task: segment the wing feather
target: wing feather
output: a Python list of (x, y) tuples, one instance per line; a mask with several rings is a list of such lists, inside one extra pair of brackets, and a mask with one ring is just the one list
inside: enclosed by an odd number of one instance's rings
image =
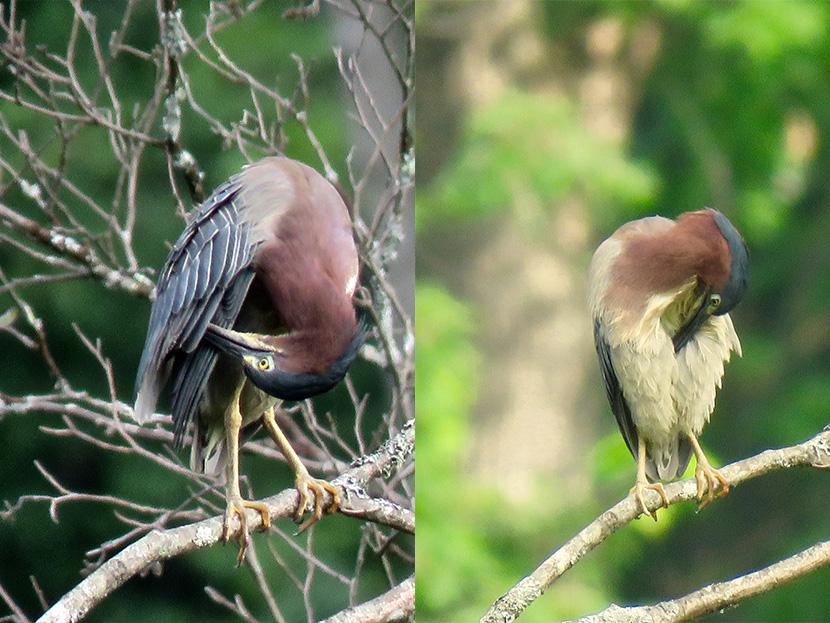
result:
[[(217, 350), (203, 341), (194, 346), (195, 350), (177, 361), (173, 374), (174, 378), (172, 410), (174, 423), (174, 446), (181, 447), (189, 424), (193, 419), (198, 408), (198, 404), (218, 355)], [(224, 328), (230, 327), (237, 317), (254, 274), (253, 269), (247, 268), (238, 275), (216, 303), (216, 307), (211, 313), (211, 322)], [(204, 334), (203, 328), (199, 335)]]
[(191, 353), (195, 349), (202, 337), (207, 326), (212, 320), (221, 303), (222, 293), (217, 291), (213, 296), (204, 301), (198, 313), (194, 313), (187, 317), (185, 322), (179, 330), (183, 338), (178, 348), (186, 353)]
[(206, 275), (207, 280), (205, 288), (205, 291), (214, 291), (222, 279), (225, 272), (226, 266), (234, 266), (235, 263), (232, 258), (233, 252), (233, 247), (237, 241), (231, 235), (231, 228), (220, 229), (213, 241), (209, 263), (209, 270)]
[(205, 383), (213, 367), (218, 356), (217, 350), (205, 343), (198, 346), (195, 351), (177, 361), (173, 375), (172, 396), (173, 394), (172, 410), (173, 414), (183, 414), (178, 417), (174, 417), (174, 445), (177, 449), (182, 446), (190, 422), (198, 407), (198, 400), (204, 388)]
[(629, 451), (637, 459), (638, 436), (637, 430), (632, 418), (630, 410), (623, 393), (611, 359), (611, 350), (607, 340), (603, 334), (599, 319), (594, 320), (594, 335), (596, 350), (600, 364), (602, 376), (610, 405)]
[(213, 236), (204, 244), (204, 248), (200, 255), (200, 261), (195, 267), (197, 274), (196, 287), (195, 285), (196, 298), (201, 298), (205, 296), (208, 290), (209, 278), (214, 255), (214, 250), (215, 236)]
[(174, 376), (173, 417), (177, 430), (184, 431), (191, 420), (216, 357), (207, 353), (200, 343), (208, 324), (212, 322), (227, 328), (235, 321), (253, 276), (252, 263), (254, 251), (249, 226), (235, 203), (241, 180), (236, 176), (217, 189), (200, 207), (173, 247), (160, 273), (146, 340), (136, 380), (137, 393), (135, 417), (139, 422), (145, 421), (154, 411), (159, 393), (169, 378), (170, 362)]

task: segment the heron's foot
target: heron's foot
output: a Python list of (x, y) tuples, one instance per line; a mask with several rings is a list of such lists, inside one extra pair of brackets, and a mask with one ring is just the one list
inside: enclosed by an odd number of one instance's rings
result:
[[(226, 543), (233, 538), (239, 545), (239, 552), (237, 556), (237, 566), (243, 561), (250, 541), (250, 536), (247, 521), (246, 509), (250, 508), (260, 513), (261, 521), (261, 530), (265, 531), (270, 528), (270, 515), (267, 505), (257, 502), (245, 500), (238, 496), (228, 495), (221, 539)], [(239, 527), (236, 537), (232, 536), (232, 522), (235, 514), (239, 520)]]
[(669, 503), (662, 483), (650, 483), (637, 481), (635, 485), (630, 491), (637, 501), (642, 514), (649, 514), (656, 523), (657, 519), (657, 509), (650, 511), (645, 502), (643, 495), (645, 489), (649, 489), (658, 493), (661, 499), (661, 506), (668, 509)]
[(721, 497), (726, 495), (729, 491), (730, 485), (726, 478), (717, 470), (712, 467), (709, 463), (698, 460), (695, 472), (695, 478), (697, 486), (697, 493), (698, 509), (702, 510), (712, 502), (715, 497)]
[[(312, 515), (299, 526), (297, 534), (301, 533), (321, 519), (324, 513), (329, 514), (339, 511), (341, 503), (340, 493), (334, 485), (324, 480), (314, 479), (306, 472), (297, 474), (295, 485), (299, 495), (298, 503), (294, 518), (296, 523), (300, 523), (305, 512), (309, 501), (313, 498), (313, 503)], [(329, 504), (323, 505), (326, 491), (332, 497)]]

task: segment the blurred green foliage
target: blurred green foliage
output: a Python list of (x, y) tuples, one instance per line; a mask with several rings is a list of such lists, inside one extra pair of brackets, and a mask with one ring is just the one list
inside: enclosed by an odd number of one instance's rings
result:
[(436, 285), (421, 284), (416, 291), (416, 315), (418, 326), (417, 359), (418, 390), (417, 395), (418, 421), (417, 438), (435, 440), (418, 450), (417, 461), (425, 467), (418, 494), (418, 521), (427, 526), (442, 526), (451, 528), (451, 540), (460, 547), (447, 548), (448, 533), (438, 530), (419, 531), (416, 541), (419, 607), (441, 611), (453, 611), (460, 616), (458, 598), (469, 590), (468, 582), (476, 581), (476, 568), (492, 566), (495, 562), (475, 522), (467, 516), (464, 508), (475, 499), (475, 492), (464, 486), (462, 477), (464, 440), (469, 434), (469, 417), (476, 395), (476, 373), (479, 363), (477, 354), (470, 343), (473, 321), (469, 310)]
[(604, 141), (587, 131), (574, 106), (565, 98), (511, 90), (497, 100), (472, 112), (467, 120), (451, 168), (446, 168), (422, 198), (422, 208), (416, 213), (421, 226), (452, 220), (486, 217), (508, 206), (514, 194), (532, 194), (543, 205), (553, 205), (574, 191), (574, 185), (583, 189), (598, 206), (609, 205), (611, 201), (637, 208), (646, 205), (654, 196), (656, 179), (648, 168), (628, 157), (609, 141)]
[[(830, 4), (815, 2), (657, 2), (534, 2), (535, 28), (544, 41), (561, 89), (534, 90), (530, 76), (546, 67), (526, 68), (501, 95), (465, 110), (435, 113), (440, 136), (419, 124), (418, 154), (436, 174), (418, 184), (419, 249), (454, 232), (525, 217), (512, 211), (517, 196), (549, 211), (576, 195), (584, 205), (595, 244), (626, 220), (656, 213), (672, 216), (709, 205), (727, 213), (749, 242), (752, 271), (748, 295), (734, 313), (745, 356), (731, 362), (703, 443), (717, 465), (808, 438), (830, 421), (830, 176), (830, 38)], [(418, 621), (469, 621), (579, 529), (629, 490), (634, 467), (606, 407), (585, 417), (600, 433), (592, 452), (592, 501), (577, 508), (557, 496), (556, 474), (540, 474), (533, 507), (516, 508), (465, 472), (469, 439), (475, 432), (475, 372), (488, 364), (477, 355), (476, 318), (489, 312), (461, 302), (446, 284), (448, 270), (428, 256), (419, 268), (418, 323), (419, 504), (418, 575)], [(673, 596), (762, 567), (826, 537), (830, 526), (830, 497), (825, 473), (801, 470), (775, 474), (747, 483), (699, 515), (690, 504), (661, 511), (659, 524), (642, 518), (611, 537), (559, 581), (521, 617), (521, 621), (549, 621), (586, 614), (614, 603), (644, 603)], [(577, 85), (592, 65), (585, 45), (590, 29), (605, 20), (621, 26), (621, 45), (611, 64), (626, 77), (634, 107), (622, 142), (601, 141), (589, 130), (579, 111)], [(827, 569), (710, 618), (714, 621), (830, 621)], [(440, 33), (429, 39), (429, 64), (419, 64), (419, 110), (439, 97), (423, 85), (465, 88), (436, 78), (472, 29), (459, 16), (465, 5), (431, 2), (418, 8), (418, 33)], [(651, 63), (636, 66), (637, 44), (645, 39), (656, 47)], [(532, 240), (556, 234), (529, 229)], [(574, 266), (586, 265), (589, 257), (574, 258)], [(440, 154), (431, 152), (432, 143), (444, 146)], [(498, 297), (499, 284), (487, 286)], [(550, 434), (540, 421), (539, 435)]]

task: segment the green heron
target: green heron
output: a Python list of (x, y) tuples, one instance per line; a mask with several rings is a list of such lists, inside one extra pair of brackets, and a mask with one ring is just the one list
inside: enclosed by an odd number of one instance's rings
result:
[[(293, 470), (299, 498), (294, 520), (300, 523), (308, 502), (313, 498), (313, 512), (300, 531), (341, 505), (336, 487), (311, 477), (278, 425), (275, 410), (281, 400), (302, 400), (329, 390), (343, 378), (364, 339), (365, 329), (356, 319), (353, 297), (357, 282), (358, 260), (348, 210), (336, 189), (312, 168), (288, 158), (270, 157), (248, 166), (219, 187), (198, 209), (172, 249), (160, 273), (136, 383), (135, 419), (142, 424), (153, 414), (160, 393), (169, 383), (175, 446), (182, 447), (187, 431), (192, 431), (191, 469), (212, 473), (226, 469), (226, 503), (222, 539), (229, 540), (233, 515), (239, 516), (239, 562), (243, 559), (249, 540), (245, 508), (258, 510), (265, 530), (271, 523), (266, 505), (241, 498), (239, 483), (239, 443), (263, 424)], [(324, 509), (325, 491), (332, 497)]]
[(741, 347), (728, 312), (736, 306), (745, 292), (748, 272), (748, 253), (744, 240), (725, 216), (712, 209), (681, 214), (676, 221), (661, 217), (644, 218), (625, 224), (599, 246), (592, 259), (589, 277), (589, 296), (594, 325), (595, 343), (607, 396), (628, 449), (637, 461), (637, 480), (632, 490), (643, 513), (647, 512), (643, 497), (644, 489), (654, 489), (660, 496), (665, 507), (668, 503), (661, 481), (681, 477), (694, 451), (696, 458), (697, 499), (703, 509), (716, 495), (726, 495), (730, 483), (709, 463), (697, 439), (713, 411), (716, 393), (732, 350), (741, 355)]

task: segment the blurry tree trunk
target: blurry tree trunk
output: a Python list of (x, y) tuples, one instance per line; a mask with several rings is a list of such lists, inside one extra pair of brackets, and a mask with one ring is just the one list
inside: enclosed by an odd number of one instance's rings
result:
[[(447, 232), (418, 257), (426, 272), (438, 274), (477, 309), (479, 345), (485, 363), (481, 381), (471, 465), (476, 475), (498, 486), (505, 494), (518, 501), (530, 498), (533, 475), (555, 472), (565, 495), (583, 490), (590, 483), (584, 457), (597, 436), (584, 414), (599, 411), (598, 392), (584, 391), (585, 384), (599, 386), (592, 348), (591, 328), (585, 300), (585, 271), (595, 237), (588, 221), (585, 198), (577, 188), (559, 205), (542, 205), (531, 189), (516, 188), (511, 203), (501, 215), (471, 229)], [(621, 59), (623, 26), (610, 18), (593, 24), (580, 46), (587, 52), (578, 63), (568, 50), (551, 45), (538, 26), (542, 5), (529, 1), (462, 5), (449, 4), (445, 15), (437, 11), (419, 42), (419, 62), (432, 63), (445, 53), (450, 59), (441, 75), (433, 69), (420, 75), (437, 82), (445, 96), (419, 112), (419, 131), (429, 135), (425, 176), (441, 168), (441, 159), (451, 158), (460, 117), (499, 98), (518, 83), (527, 92), (563, 96), (575, 103), (590, 132), (616, 144), (628, 137), (632, 107), (629, 69), (638, 69), (637, 61), (626, 65)], [(590, 405), (583, 402), (583, 395), (592, 396)]]

